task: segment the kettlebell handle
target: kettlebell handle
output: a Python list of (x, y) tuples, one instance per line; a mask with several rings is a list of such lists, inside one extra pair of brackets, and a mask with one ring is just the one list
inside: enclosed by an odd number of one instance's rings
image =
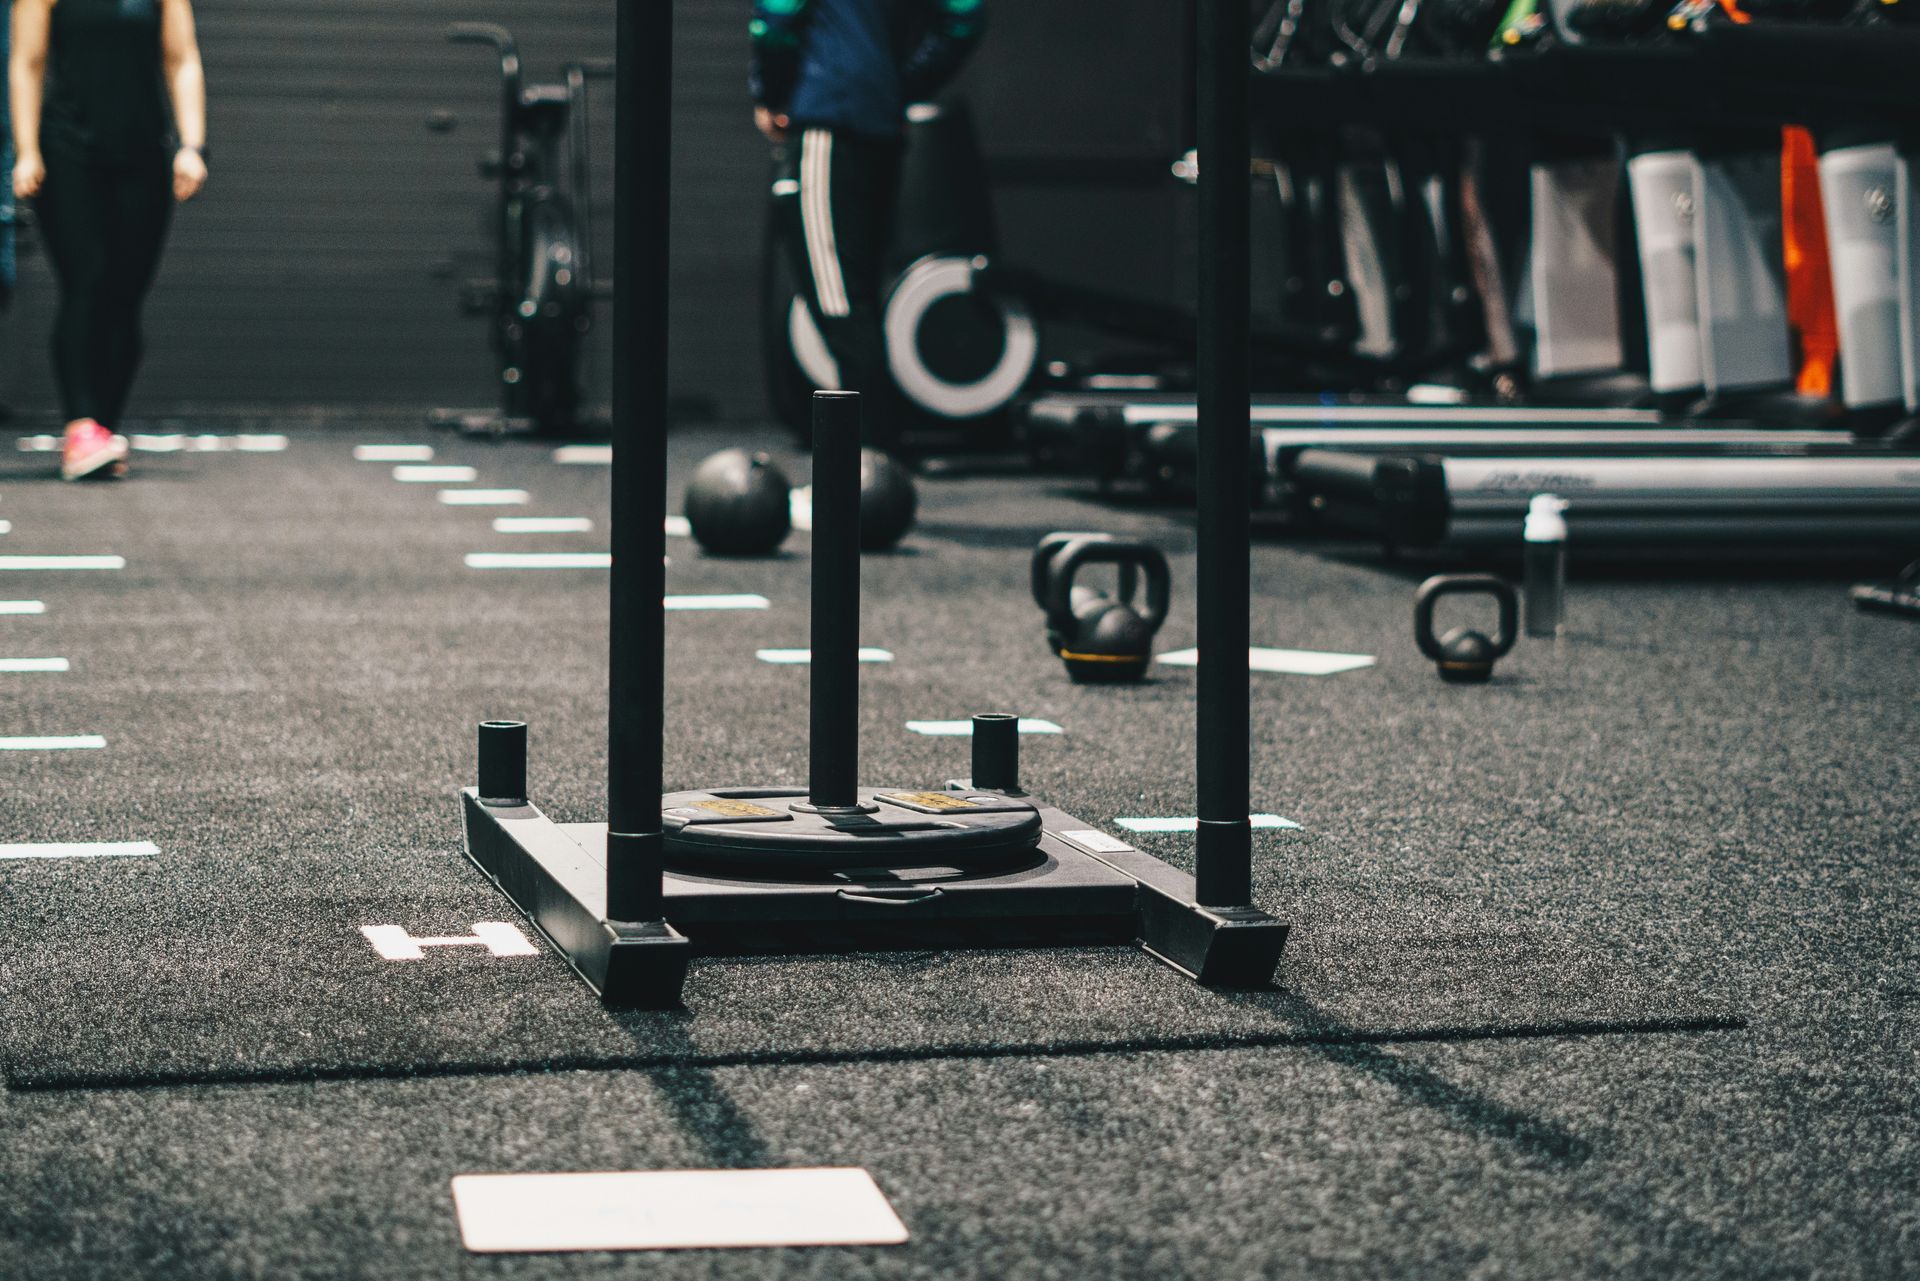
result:
[(1046, 604), (1048, 628), (1065, 635), (1071, 632), (1075, 624), (1071, 596), (1073, 581), (1081, 569), (1090, 564), (1112, 564), (1119, 567), (1122, 580), (1121, 604), (1131, 607), (1133, 594), (1129, 587), (1129, 574), (1133, 569), (1144, 574), (1146, 598), (1145, 624), (1155, 631), (1165, 622), (1170, 603), (1170, 569), (1165, 555), (1158, 548), (1142, 542), (1103, 538), (1069, 542), (1053, 559)]
[[(1051, 585), (1054, 574), (1054, 559), (1063, 549), (1079, 541), (1115, 542), (1114, 535), (1098, 532), (1061, 532), (1048, 533), (1036, 546), (1030, 566), (1030, 587), (1035, 606), (1048, 611)], [(1138, 592), (1138, 572), (1135, 563), (1128, 562), (1119, 566), (1119, 600), (1130, 605)]]
[(1415, 638), (1420, 650), (1430, 661), (1441, 662), (1444, 656), (1439, 640), (1434, 634), (1433, 617), (1439, 599), (1451, 595), (1483, 594), (1492, 596), (1498, 604), (1498, 629), (1491, 641), (1493, 648), (1492, 658), (1504, 657), (1517, 641), (1518, 592), (1510, 582), (1496, 575), (1482, 574), (1446, 574), (1429, 577), (1416, 591), (1414, 618)]

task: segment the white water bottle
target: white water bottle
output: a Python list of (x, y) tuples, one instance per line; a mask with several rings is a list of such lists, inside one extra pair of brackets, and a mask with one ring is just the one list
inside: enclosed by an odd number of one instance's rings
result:
[(1542, 493), (1531, 498), (1524, 526), (1525, 632), (1531, 637), (1559, 638), (1563, 627), (1568, 529), (1565, 517), (1568, 503), (1557, 495)]

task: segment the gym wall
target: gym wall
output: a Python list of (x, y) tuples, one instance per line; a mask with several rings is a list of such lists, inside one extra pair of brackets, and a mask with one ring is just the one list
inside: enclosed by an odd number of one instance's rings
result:
[[(451, 21), (498, 21), (518, 35), (530, 80), (554, 79), (563, 60), (610, 55), (615, 0), (195, 0), (210, 92), (211, 185), (180, 213), (147, 315), (149, 359), (132, 408), (141, 417), (490, 406), (495, 397), (483, 322), (458, 313), (457, 280), (488, 268), (484, 183), (474, 162), (496, 139), (497, 76), (487, 51), (443, 41)], [(1004, 249), (1010, 259), (1073, 279), (1171, 297), (1180, 289), (1172, 240), (1178, 199), (1165, 165), (1185, 144), (1184, 5), (1132, 0), (1102, 6), (1097, 22), (1072, 0), (998, 0), (987, 43), (959, 89), (973, 101), (997, 176)], [(764, 413), (756, 342), (756, 294), (767, 157), (750, 124), (744, 88), (746, 0), (677, 0), (673, 393), (688, 414), (748, 419)], [(45, 350), (55, 299), (46, 261), (28, 234), (14, 308), (0, 323), (0, 398), (27, 416), (57, 410)], [(611, 91), (601, 84), (592, 112), (598, 194), (595, 233), (603, 267), (611, 261)], [(603, 401), (610, 359), (604, 312), (589, 376)], [(452, 133), (428, 132), (427, 116), (444, 108), (458, 119)]]

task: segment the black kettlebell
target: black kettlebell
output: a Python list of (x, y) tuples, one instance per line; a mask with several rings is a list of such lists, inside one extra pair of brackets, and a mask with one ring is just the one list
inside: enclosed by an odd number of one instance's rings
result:
[[(1153, 639), (1166, 619), (1170, 600), (1170, 571), (1164, 554), (1154, 546), (1101, 533), (1054, 533), (1036, 545), (1031, 570), (1033, 597), (1046, 613), (1048, 647), (1063, 661), (1071, 678), (1078, 683), (1116, 683), (1141, 680), (1151, 659)], [(1081, 569), (1090, 564), (1115, 564), (1119, 574), (1118, 597), (1073, 582)], [(1135, 604), (1143, 574), (1147, 593), (1144, 614)]]
[[(1511, 650), (1517, 638), (1518, 594), (1514, 586), (1506, 580), (1491, 574), (1455, 574), (1430, 577), (1416, 590), (1414, 635), (1422, 653), (1435, 663), (1441, 679), (1454, 683), (1484, 683), (1490, 679), (1495, 662)], [(1499, 609), (1498, 629), (1493, 637), (1459, 626), (1436, 638), (1432, 627), (1435, 608), (1442, 596), (1481, 593), (1494, 597)]]

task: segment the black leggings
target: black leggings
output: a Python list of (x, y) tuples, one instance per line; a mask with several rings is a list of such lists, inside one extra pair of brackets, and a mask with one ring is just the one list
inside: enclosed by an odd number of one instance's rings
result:
[(171, 175), (163, 159), (149, 164), (102, 164), (48, 152), (44, 184), (35, 201), (36, 220), (60, 286), (60, 300), (52, 338), (53, 362), (66, 420), (92, 418), (111, 428), (118, 424), (142, 355), (141, 307), (156, 271), (172, 213)]

